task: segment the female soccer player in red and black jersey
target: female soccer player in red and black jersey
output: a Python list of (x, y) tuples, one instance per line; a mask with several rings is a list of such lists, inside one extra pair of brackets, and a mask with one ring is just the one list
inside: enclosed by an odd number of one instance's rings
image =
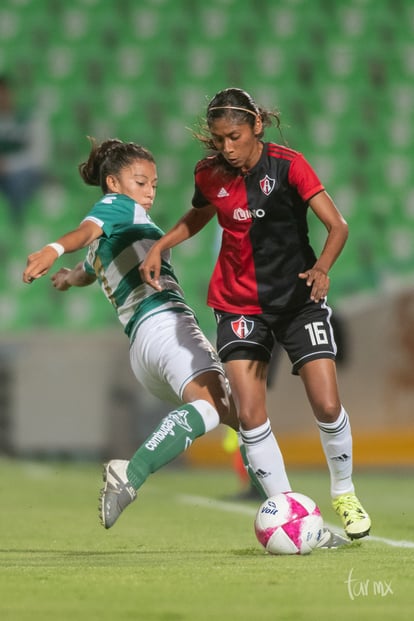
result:
[[(300, 153), (279, 144), (263, 141), (264, 129), (274, 122), (279, 127), (279, 115), (259, 107), (249, 94), (240, 89), (230, 88), (216, 94), (208, 105), (205, 125), (197, 135), (211, 153), (196, 165), (193, 206), (166, 235), (153, 245), (140, 269), (143, 280), (159, 290), (160, 253), (197, 233), (216, 215), (223, 230), (221, 249), (209, 286), (208, 305), (214, 309), (217, 321), (217, 349), (224, 364), (238, 412), (241, 439), (246, 449), (248, 459), (268, 496), (291, 489), (277, 442), (272, 432), (266, 409), (266, 381), (270, 357), (276, 341), (285, 349), (292, 363), (292, 373), (300, 375), (317, 422), (330, 473), (332, 502), (350, 539), (368, 535), (371, 524), (369, 517), (356, 496), (352, 478), (352, 439), (349, 419), (339, 397), (335, 363), (336, 347), (326, 298), (329, 287), (329, 271), (342, 250), (348, 236), (348, 226), (311, 166)], [(322, 252), (317, 258), (308, 239), (307, 213), (309, 206), (326, 228), (327, 236)]]

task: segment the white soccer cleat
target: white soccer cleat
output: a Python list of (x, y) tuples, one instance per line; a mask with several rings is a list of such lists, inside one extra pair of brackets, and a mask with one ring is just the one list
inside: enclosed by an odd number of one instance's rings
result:
[(125, 508), (135, 500), (137, 496), (137, 492), (128, 480), (126, 472), (128, 464), (128, 460), (111, 460), (104, 466), (103, 477), (105, 485), (100, 494), (99, 514), (102, 525), (107, 529), (111, 528)]
[(332, 532), (331, 530), (324, 526), (321, 537), (315, 549), (336, 549), (341, 546), (346, 545), (352, 543), (349, 539), (337, 533)]

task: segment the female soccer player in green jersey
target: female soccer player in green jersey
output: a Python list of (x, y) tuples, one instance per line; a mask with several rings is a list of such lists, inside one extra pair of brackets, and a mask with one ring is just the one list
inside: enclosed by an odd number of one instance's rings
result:
[(73, 269), (62, 268), (52, 276), (53, 285), (62, 292), (73, 286), (87, 286), (98, 280), (105, 295), (114, 307), (130, 343), (131, 366), (139, 382), (159, 398), (174, 402), (178, 407), (168, 414), (129, 460), (113, 460), (104, 466), (105, 485), (101, 493), (100, 514), (103, 527), (110, 528), (122, 512), (137, 496), (137, 491), (149, 475), (172, 460), (189, 447), (196, 438), (213, 429), (221, 422), (230, 423), (237, 430), (238, 424), (229, 397), (223, 370), (215, 351), (200, 329), (191, 308), (187, 305), (169, 260), (169, 251), (163, 254), (161, 274), (163, 292), (157, 292), (142, 282), (138, 268), (150, 247), (163, 233), (147, 215), (154, 202), (157, 184), (157, 172), (154, 157), (148, 150), (134, 143), (125, 143), (113, 138), (98, 145), (93, 141), (88, 160), (79, 166), (80, 175), (86, 184), (102, 187), (103, 195), (76, 229), (63, 235), (55, 242), (30, 255), (23, 276), (24, 282), (29, 283), (46, 274), (60, 255), (88, 247), (87, 258)]

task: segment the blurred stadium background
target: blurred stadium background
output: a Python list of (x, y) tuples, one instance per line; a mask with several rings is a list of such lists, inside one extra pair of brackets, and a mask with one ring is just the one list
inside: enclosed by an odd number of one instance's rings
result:
[[(414, 175), (414, 4), (409, 0), (224, 0), (55, 0), (3, 0), (0, 9), (0, 72), (13, 76), (22, 102), (39, 110), (45, 119), (51, 143), (47, 182), (28, 208), (24, 228), (16, 234), (0, 196), (0, 400), (0, 452), (20, 454), (96, 455), (131, 451), (139, 439), (166, 408), (138, 392), (128, 367), (127, 342), (97, 287), (59, 295), (46, 279), (29, 288), (20, 282), (27, 254), (76, 226), (97, 196), (96, 190), (82, 185), (76, 166), (88, 155), (87, 135), (100, 139), (113, 137), (140, 142), (152, 150), (158, 162), (160, 182), (153, 218), (166, 229), (189, 207), (193, 188), (192, 169), (203, 153), (191, 133), (211, 97), (222, 88), (235, 85), (250, 91), (261, 105), (281, 110), (284, 135), (290, 146), (305, 153), (351, 226), (348, 245), (332, 272), (330, 300), (344, 322), (347, 355), (339, 369), (342, 397), (353, 419), (357, 464), (414, 465), (414, 425), (411, 413), (414, 396)], [(319, 465), (323, 460), (308, 407), (283, 358), (269, 397), (269, 409), (289, 463)], [(205, 304), (205, 292), (217, 248), (216, 229), (213, 223), (200, 235), (174, 251), (175, 268), (204, 329), (214, 340), (214, 322)], [(187, 457), (194, 462), (220, 463), (227, 460), (214, 433)], [(323, 232), (311, 222), (312, 238), (317, 249)], [(64, 265), (72, 266), (81, 256), (64, 257)], [(276, 132), (268, 132), (268, 139), (280, 140)]]

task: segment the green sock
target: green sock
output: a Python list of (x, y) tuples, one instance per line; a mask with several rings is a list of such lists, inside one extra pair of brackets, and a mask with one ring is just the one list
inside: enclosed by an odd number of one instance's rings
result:
[(137, 489), (143, 484), (149, 475), (174, 459), (189, 447), (196, 438), (204, 434), (206, 430), (203, 418), (194, 406), (190, 404), (186, 404), (168, 414), (154, 431), (144, 442), (131, 458), (127, 468), (127, 476), (132, 486)]
[(267, 495), (250, 465), (247, 459), (246, 452), (244, 444), (240, 444), (239, 447), (243, 462), (246, 468), (251, 481), (251, 482), (257, 490), (263, 500), (267, 500)]

